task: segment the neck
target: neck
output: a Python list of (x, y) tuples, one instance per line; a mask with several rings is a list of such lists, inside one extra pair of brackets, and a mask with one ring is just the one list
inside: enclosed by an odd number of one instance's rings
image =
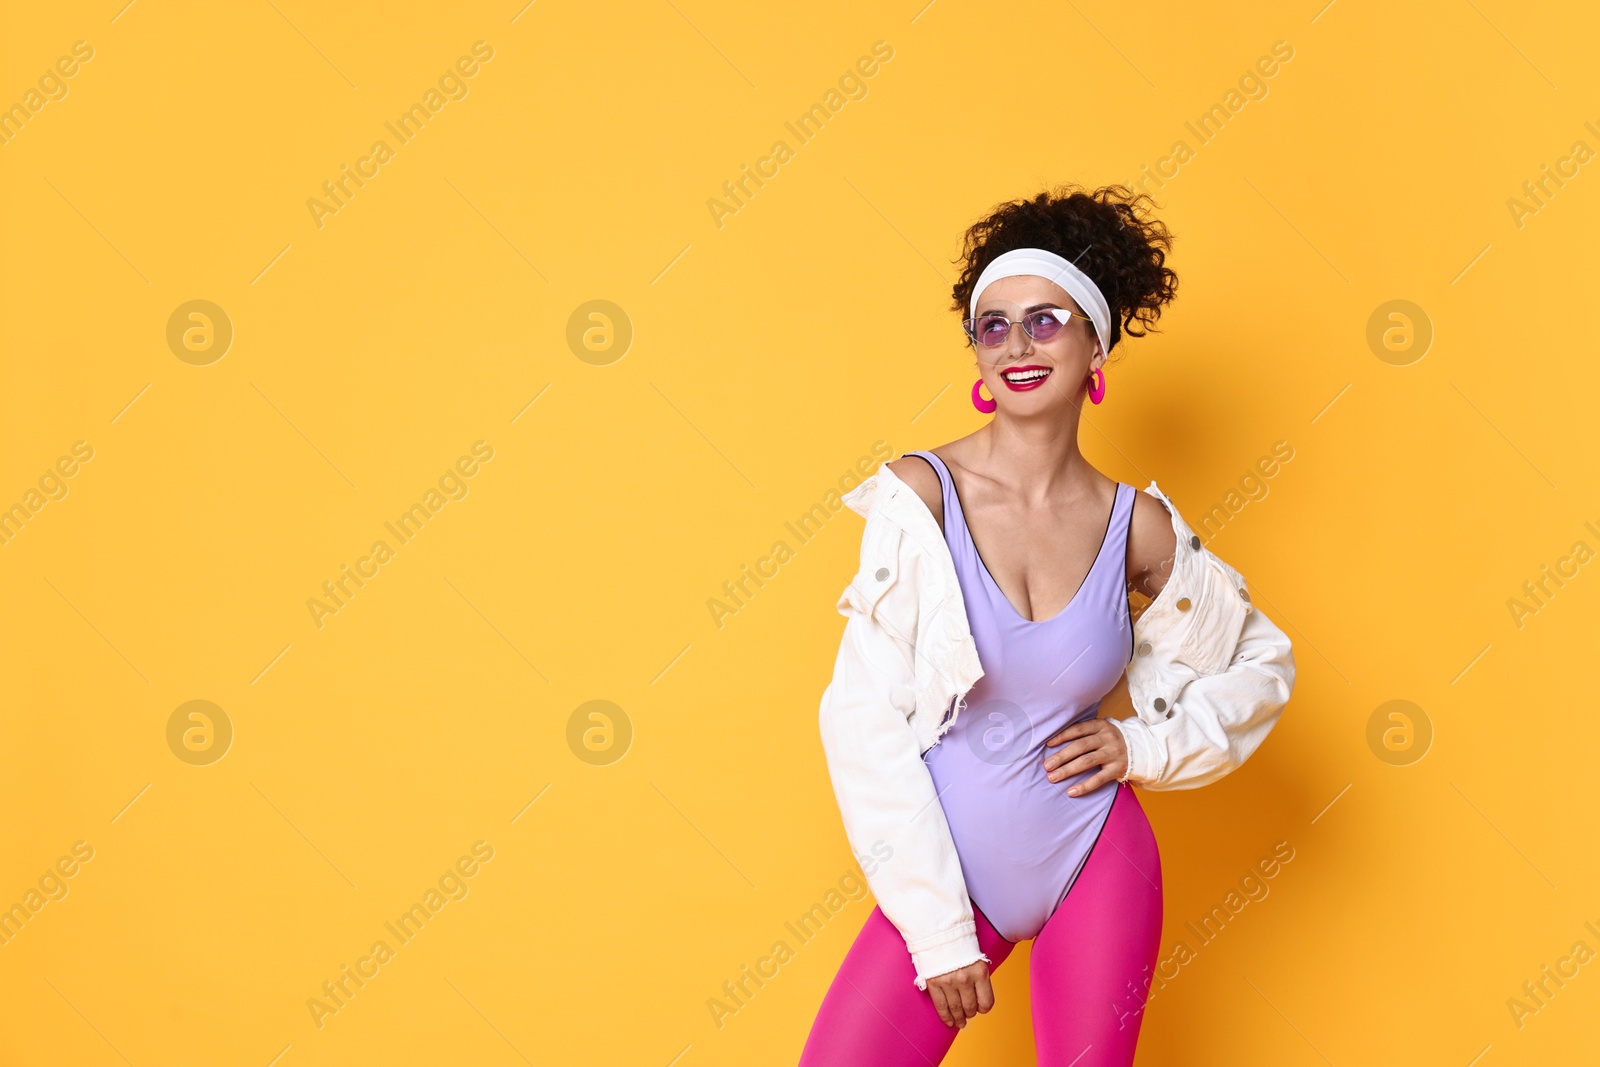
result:
[(1030, 417), (1009, 416), (1002, 408), (980, 434), (980, 454), (991, 476), (1011, 486), (1024, 498), (1035, 501), (1075, 495), (1088, 489), (1097, 477), (1078, 446), (1078, 432), (1082, 411), (1070, 404), (1064, 413), (1053, 412)]

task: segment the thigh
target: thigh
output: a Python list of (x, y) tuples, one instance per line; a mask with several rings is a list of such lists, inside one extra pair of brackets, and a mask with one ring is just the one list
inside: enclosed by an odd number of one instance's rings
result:
[[(800, 1061), (802, 1067), (928, 1067), (941, 1062), (960, 1030), (946, 1025), (940, 1018), (929, 993), (914, 986), (916, 972), (903, 937), (876, 905), (840, 968), (821, 1005)], [(981, 911), (974, 907), (980, 949), (991, 959), (991, 972), (1003, 962), (1015, 946), (996, 932)]]
[(1122, 782), (1105, 826), (1075, 884), (1034, 941), (1030, 966), (1030, 992), (1039, 1067), (1129, 1067), (1132, 1063), (1146, 999), (1158, 955), (1163, 911), (1160, 862), (1154, 834), (1132, 787)]

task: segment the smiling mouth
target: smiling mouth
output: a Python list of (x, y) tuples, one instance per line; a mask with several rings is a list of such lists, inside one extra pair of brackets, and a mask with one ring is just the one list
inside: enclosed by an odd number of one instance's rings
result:
[(1035, 388), (1044, 382), (1051, 372), (1051, 368), (1035, 365), (1021, 367), (1011, 368), (1001, 373), (1002, 380), (1006, 383), (1008, 387), (1015, 391)]

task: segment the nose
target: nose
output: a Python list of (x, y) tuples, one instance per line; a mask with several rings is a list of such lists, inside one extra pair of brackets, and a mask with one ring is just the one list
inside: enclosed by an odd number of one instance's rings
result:
[(1020, 321), (1010, 323), (1005, 344), (1002, 349), (1003, 354), (1009, 357), (1014, 356), (1019, 359), (1029, 353), (1033, 346), (1033, 341)]

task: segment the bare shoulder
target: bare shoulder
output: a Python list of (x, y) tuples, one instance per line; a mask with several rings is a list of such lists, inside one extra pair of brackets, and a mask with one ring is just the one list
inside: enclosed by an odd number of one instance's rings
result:
[(1133, 589), (1152, 599), (1160, 592), (1170, 574), (1176, 551), (1176, 538), (1170, 515), (1162, 502), (1151, 493), (1136, 491), (1129, 533), (1128, 558), (1128, 580)]
[(938, 475), (928, 460), (915, 456), (903, 456), (886, 463), (893, 473), (914, 490), (942, 529), (943, 520), (942, 509), (943, 500), (941, 483)]

